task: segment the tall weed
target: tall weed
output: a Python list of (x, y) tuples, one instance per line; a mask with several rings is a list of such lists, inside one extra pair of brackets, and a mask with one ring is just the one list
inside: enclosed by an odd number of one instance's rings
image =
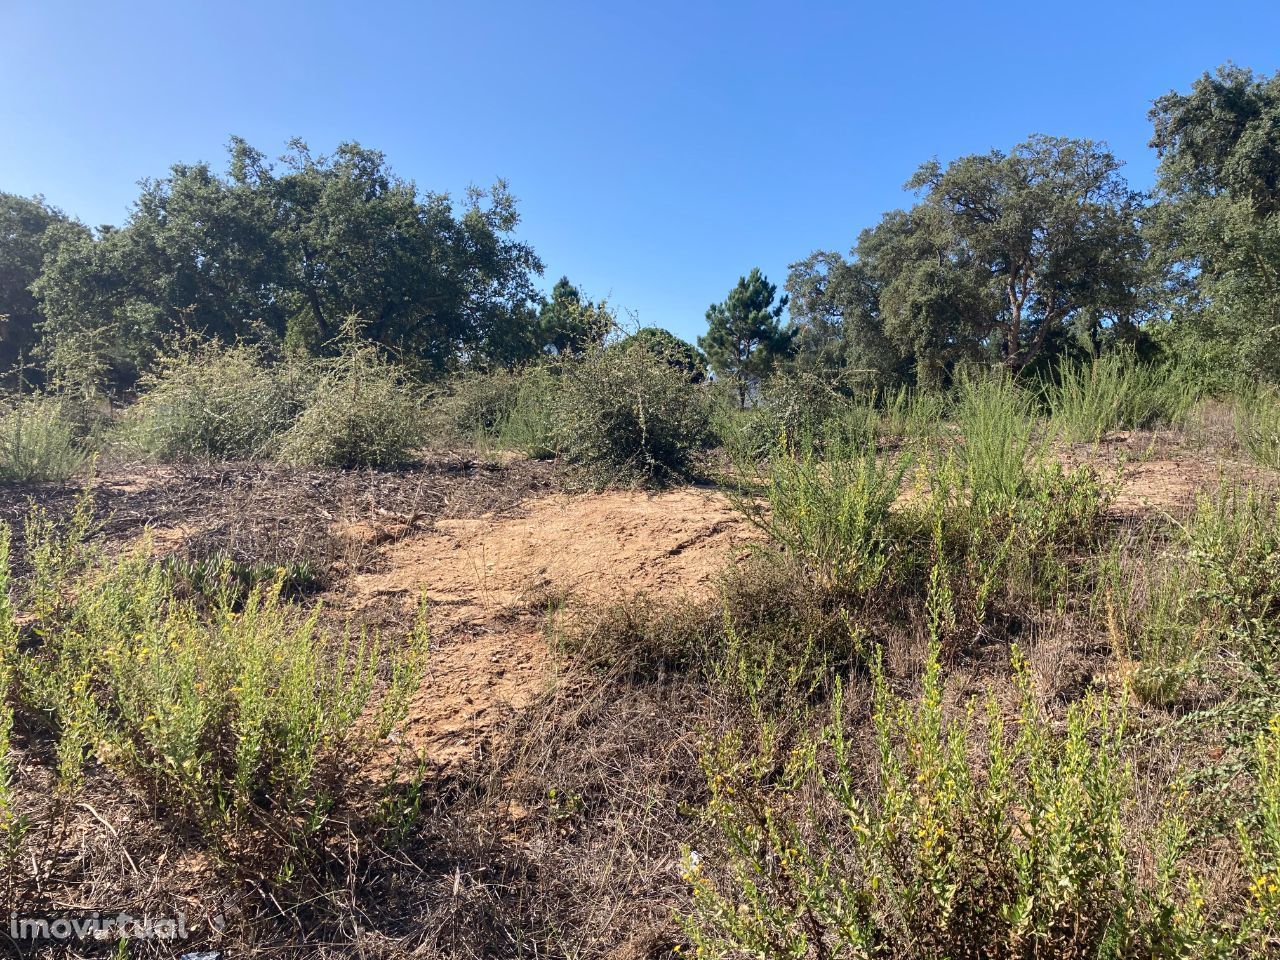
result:
[(229, 585), (208, 604), (178, 597), (167, 569), (147, 556), (147, 545), (118, 558), (105, 557), (88, 544), (83, 520), (60, 528), (38, 514), (26, 523), (33, 579), (21, 598), (33, 643), (14, 660), (14, 692), (28, 723), (44, 728), (53, 739), (58, 802), (70, 803), (95, 764), (106, 764), (143, 786), (158, 815), (196, 831), (218, 854), (273, 881), (288, 882), (297, 871), (313, 869), (334, 824), (331, 813), (353, 790), (346, 771), (370, 758), (407, 709), (409, 696), (424, 677), (429, 639), (424, 615), (403, 645), (391, 645), (376, 635), (346, 633), (336, 638), (320, 628), (317, 610), (302, 611), (280, 600), (280, 582), (241, 595)]
[(1115, 349), (1089, 362), (1066, 361), (1057, 369), (1055, 378), (1044, 386), (1044, 399), (1054, 427), (1076, 442), (1099, 442), (1106, 433), (1120, 428), (1137, 429), (1160, 423), (1177, 423), (1187, 416), (1199, 397), (1189, 373), (1178, 366), (1159, 366), (1139, 361), (1132, 349)]
[(64, 402), (59, 396), (17, 396), (7, 401), (0, 397), (0, 485), (48, 482), (65, 482), (81, 471), (88, 461), (88, 454), (77, 437), (75, 423), (64, 411)]
[(300, 360), (271, 365), (257, 348), (247, 346), (225, 347), (210, 341), (164, 359), (157, 370), (144, 379), (142, 397), (128, 410), (119, 435), (126, 448), (158, 461), (269, 459), (275, 455), (282, 435), (294, 424), (314, 386), (312, 372)]

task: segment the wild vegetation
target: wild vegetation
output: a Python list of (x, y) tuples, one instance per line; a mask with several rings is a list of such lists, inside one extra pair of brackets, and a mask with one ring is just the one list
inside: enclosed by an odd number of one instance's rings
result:
[[(226, 174), (183, 164), (145, 189), (123, 228), (94, 232), (40, 201), (0, 195), (0, 298), (8, 387), (0, 406), (0, 888), (15, 917), (115, 908), (186, 912), (189, 948), (243, 956), (942, 958), (1260, 958), (1280, 954), (1280, 389), (1275, 364), (1280, 79), (1229, 66), (1155, 102), (1160, 184), (1151, 197), (1131, 190), (1104, 144), (1037, 135), (1007, 150), (923, 165), (909, 183), (919, 200), (861, 234), (849, 256), (819, 251), (793, 265), (784, 293), (753, 269), (708, 314), (697, 348), (656, 327), (631, 329), (563, 277), (544, 298), (505, 183), (455, 204), (392, 175), (382, 155), (351, 143), (324, 158), (295, 143), (278, 167), (237, 139)], [(604, 556), (556, 577), (586, 526), (562, 530), (548, 561), (532, 521), (495, 545), (485, 533), (549, 500), (545, 526), (594, 496), (651, 593), (609, 580)], [(682, 577), (681, 556), (732, 527), (743, 535), (705, 577)], [(1195, 472), (1181, 500), (1133, 478), (1158, 464)], [(67, 949), (134, 956), (169, 947), (114, 938)], [(675, 488), (715, 503), (711, 521), (661, 500)], [(501, 579), (513, 557), (527, 565), (518, 584)]]

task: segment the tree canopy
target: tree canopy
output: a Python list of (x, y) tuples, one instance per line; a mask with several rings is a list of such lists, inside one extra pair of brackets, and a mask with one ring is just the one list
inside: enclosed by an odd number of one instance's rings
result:
[(935, 161), (922, 165), (906, 186), (922, 198), (912, 209), (894, 211), (859, 236), (850, 260), (822, 251), (794, 265), (787, 287), (795, 293), (802, 348), (816, 349), (836, 331), (844, 336), (847, 355), (838, 359), (881, 379), (901, 375), (908, 366), (920, 382), (937, 383), (962, 360), (985, 361), (1017, 372), (1033, 362), (1056, 336), (1069, 331), (1087, 339), (1103, 324), (1129, 319), (1139, 303), (1144, 274), (1143, 199), (1119, 174), (1120, 163), (1105, 147), (1092, 141), (1035, 136), (1011, 150), (961, 157), (944, 167)]
[(440, 370), (462, 356), (478, 362), (508, 363), (528, 348), (523, 329), (535, 323), (537, 298), (531, 280), (543, 267), (530, 247), (511, 236), (519, 220), (514, 199), (501, 180), (488, 190), (471, 189), (458, 207), (447, 194), (421, 194), (413, 183), (394, 176), (380, 152), (344, 142), (332, 156), (317, 156), (295, 141), (278, 168), (241, 139), (231, 142), (229, 171), (222, 177), (205, 164), (174, 166), (167, 177), (147, 182), (124, 227), (62, 244), (36, 285), (53, 338), (97, 332), (117, 376), (129, 378), (165, 336), (188, 331), (220, 339), (275, 336), (307, 349), (321, 350), (335, 335), (342, 316), (359, 313), (368, 337), (388, 347), (422, 370)]
[(1154, 127), (1152, 144), (1159, 152), (1158, 203), (1153, 220), (1153, 244), (1174, 272), (1173, 290), (1180, 306), (1176, 314), (1196, 340), (1216, 346), (1239, 369), (1280, 378), (1280, 73), (1261, 78), (1249, 70), (1229, 65), (1196, 80), (1189, 93), (1170, 92), (1156, 101), (1150, 114)]
[(781, 318), (789, 301), (786, 294), (775, 303), (777, 287), (768, 281), (758, 268), (753, 268), (748, 276), (741, 277), (724, 302), (711, 305), (707, 311), (708, 333), (698, 339), (698, 343), (717, 376), (731, 380), (735, 383), (741, 405), (745, 406), (752, 387), (771, 372), (779, 359), (789, 351), (793, 332), (781, 325)]
[(43, 315), (32, 288), (42, 273), (45, 258), (63, 241), (87, 235), (87, 231), (59, 210), (46, 204), (41, 198), (27, 198), (0, 192), (0, 377), (20, 362), (30, 361), (38, 344)]

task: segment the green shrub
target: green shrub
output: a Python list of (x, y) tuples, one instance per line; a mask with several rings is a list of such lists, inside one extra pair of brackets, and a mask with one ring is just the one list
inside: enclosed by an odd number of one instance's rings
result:
[(289, 464), (328, 467), (396, 467), (410, 462), (426, 440), (425, 417), (417, 388), (403, 369), (386, 359), (374, 346), (360, 342), (353, 333), (337, 358), (313, 362), (316, 384), (297, 420), (281, 438), (278, 459)]
[(1069, 590), (1087, 577), (1091, 553), (1110, 535), (1104, 519), (1110, 491), (1087, 466), (1068, 471), (1031, 446), (1025, 432), (990, 430), (972, 443), (964, 436), (931, 460), (924, 488), (903, 489), (910, 461), (907, 455), (878, 454), (871, 445), (845, 452), (833, 446), (823, 460), (810, 448), (794, 454), (780, 449), (735, 496), (737, 507), (768, 536), (762, 552), (779, 560), (814, 594), (848, 604), (858, 611), (902, 624), (931, 625), (947, 643), (1004, 625), (1015, 628), (1038, 608), (1062, 603)]
[(780, 448), (792, 453), (807, 446), (820, 450), (825, 447), (844, 448), (872, 443), (880, 430), (881, 414), (873, 397), (866, 399), (848, 397), (818, 376), (801, 372), (776, 374), (766, 382), (754, 404), (740, 410), (733, 390), (722, 396), (717, 411), (717, 435), (735, 464), (743, 466), (765, 459)]
[(536, 458), (549, 458), (555, 455), (554, 422), (554, 402), (559, 383), (557, 374), (547, 365), (537, 364), (518, 370), (501, 369), (487, 372), (467, 372), (454, 375), (448, 386), (448, 392), (432, 405), (433, 421), (439, 424), (441, 435), (452, 441), (481, 448), (491, 446), (501, 449), (516, 450)]
[(864, 594), (879, 585), (903, 546), (899, 532), (893, 527), (892, 508), (909, 465), (908, 458), (878, 458), (873, 445), (835, 453), (827, 460), (819, 460), (811, 448), (793, 457), (781, 450), (768, 462), (761, 499), (740, 497), (737, 504), (797, 569), (803, 578), (828, 594)]
[(1097, 442), (1108, 432), (1121, 428), (1138, 429), (1161, 423), (1176, 423), (1185, 418), (1199, 397), (1187, 371), (1175, 366), (1161, 366), (1140, 362), (1132, 349), (1118, 349), (1106, 353), (1091, 362), (1065, 362), (1058, 368), (1055, 379), (1044, 387), (1044, 399), (1055, 427), (1076, 442)]
[(708, 441), (708, 406), (703, 392), (678, 370), (637, 343), (628, 347), (595, 349), (567, 367), (554, 410), (556, 446), (561, 456), (591, 484), (632, 483), (662, 483), (692, 477), (699, 453)]
[(739, 734), (728, 736), (709, 749), (704, 762), (711, 791), (709, 814), (717, 846), (685, 867), (694, 905), (686, 927), (702, 956), (875, 957), (967, 957), (1094, 956), (1125, 922), (1134, 887), (1121, 832), (1121, 815), (1131, 786), (1119, 749), (1123, 730), (1114, 707), (1105, 699), (1091, 699), (1070, 709), (1063, 739), (1040, 709), (1025, 673), (1020, 717), (1010, 732), (993, 700), (986, 707), (985, 735), (971, 711), (947, 717), (937, 655), (930, 657), (919, 703), (895, 697), (877, 669), (873, 710), (874, 750), (861, 751), (837, 696), (826, 734), (783, 753), (776, 738), (763, 735), (757, 752), (745, 749)]
[(1192, 679), (1212, 683), (1239, 696), (1271, 696), (1280, 663), (1280, 496), (1224, 483), (1217, 491), (1200, 495), (1193, 515), (1184, 523), (1177, 523), (1172, 539), (1162, 532), (1148, 544), (1130, 545), (1100, 559), (1098, 577), (1107, 627), (1114, 648), (1130, 662), (1133, 688), (1145, 702), (1166, 705), (1176, 702)]
[(455, 442), (464, 443), (475, 443), (492, 438), (498, 431), (516, 404), (520, 386), (520, 372), (505, 369), (490, 371), (465, 371), (454, 374), (447, 382), (447, 391), (433, 402), (431, 412), (440, 434)]
[(18, 396), (8, 401), (0, 400), (0, 484), (17, 484), (66, 481), (77, 474), (86, 464), (88, 455), (76, 436), (75, 423), (64, 411), (63, 402), (58, 396)]
[(1028, 481), (1028, 462), (1043, 452), (1043, 445), (1036, 440), (1032, 397), (1008, 376), (965, 376), (957, 384), (953, 415), (958, 434), (954, 455), (956, 464), (963, 474), (964, 485), (974, 502), (1015, 503), (1025, 491)]
[[(86, 501), (62, 529), (38, 511), (25, 524), (33, 578), (17, 600), (33, 642), (13, 661), (14, 691), (27, 723), (42, 727), (52, 736), (56, 783), (49, 823), (61, 818), (98, 762), (139, 784), (159, 816), (195, 832), (215, 852), (272, 881), (287, 882), (297, 868), (312, 869), (332, 838), (334, 808), (357, 788), (346, 774), (382, 746), (424, 675), (428, 638), (424, 615), (399, 649), (365, 633), (334, 638), (319, 628), (319, 610), (303, 611), (282, 601), (283, 571), (273, 583), (243, 589), (231, 581), (207, 591), (209, 603), (188, 601), (177, 593), (170, 570), (148, 557), (148, 545), (112, 559), (91, 545)], [(0, 599), (0, 633), (12, 636), (12, 615)], [(0, 549), (0, 598), (6, 597), (4, 555)]]
[(545, 366), (534, 366), (521, 371), (512, 404), (495, 426), (494, 441), (500, 448), (516, 450), (538, 459), (548, 459), (556, 455), (555, 422), (554, 418), (555, 402), (560, 383), (558, 376)]
[(880, 427), (881, 436), (916, 441), (925, 440), (936, 437), (940, 430), (946, 410), (946, 398), (944, 393), (903, 386), (886, 399)]
[(241, 460), (268, 459), (274, 455), (282, 435), (294, 424), (313, 385), (311, 373), (300, 361), (269, 365), (258, 348), (243, 346), (227, 348), (211, 341), (163, 360), (159, 370), (143, 380), (143, 396), (128, 412), (121, 431), (124, 444), (153, 460), (165, 462), (200, 460)]
[(1175, 794), (1154, 819), (1136, 823), (1129, 815), (1138, 783), (1125, 756), (1127, 709), (1095, 694), (1068, 707), (1063, 724), (1045, 712), (1024, 663), (1014, 654), (1019, 699), (1012, 717), (991, 697), (984, 707), (947, 708), (936, 647), (928, 658), (918, 701), (891, 692), (878, 663), (872, 663), (871, 736), (864, 738), (838, 694), (825, 731), (788, 741), (769, 720), (759, 722), (754, 744), (737, 731), (709, 744), (702, 759), (711, 795), (703, 850), (686, 855), (684, 872), (692, 905), (683, 924), (700, 957), (775, 957), (960, 958), (1096, 957), (1226, 958), (1271, 956), (1280, 945), (1280, 715), (1273, 718), (1253, 743), (1247, 808), (1230, 834), (1194, 837)]
[(1236, 430), (1240, 444), (1251, 459), (1264, 466), (1280, 468), (1280, 396), (1274, 389), (1254, 388), (1242, 392), (1236, 399), (1234, 406)]

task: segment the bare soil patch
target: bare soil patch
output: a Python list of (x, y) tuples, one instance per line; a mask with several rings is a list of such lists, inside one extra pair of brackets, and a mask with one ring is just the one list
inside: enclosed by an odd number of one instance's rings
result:
[(357, 621), (379, 623), (408, 615), (424, 594), (430, 605), (436, 647), (427, 681), (414, 704), (404, 737), (431, 762), (447, 766), (475, 756), (502, 719), (528, 705), (554, 681), (555, 663), (548, 634), (548, 614), (568, 615), (638, 593), (668, 597), (709, 595), (729, 558), (752, 538), (753, 530), (719, 492), (694, 487), (653, 494), (626, 492), (550, 496), (526, 501), (518, 515), (437, 520), (433, 529), (381, 547), (376, 571), (352, 576), (331, 598), (331, 603)]

